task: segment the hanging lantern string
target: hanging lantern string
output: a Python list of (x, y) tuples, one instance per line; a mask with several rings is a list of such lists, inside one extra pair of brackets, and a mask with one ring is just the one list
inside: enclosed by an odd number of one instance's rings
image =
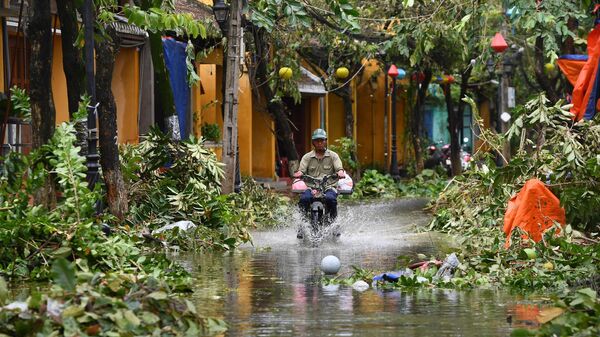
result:
[(326, 90), (327, 93), (335, 91), (340, 89), (344, 87), (356, 77), (365, 66), (366, 62), (361, 61), (361, 67), (345, 82), (339, 86), (335, 88), (328, 90)]

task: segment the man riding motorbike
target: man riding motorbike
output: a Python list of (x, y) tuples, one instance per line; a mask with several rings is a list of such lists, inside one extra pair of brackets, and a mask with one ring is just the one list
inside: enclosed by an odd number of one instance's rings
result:
[[(305, 174), (317, 178), (322, 178), (328, 175), (336, 174), (341, 179), (345, 178), (345, 173), (343, 169), (342, 162), (338, 154), (331, 150), (327, 149), (327, 137), (326, 133), (323, 129), (317, 128), (312, 135), (312, 143), (314, 150), (305, 154), (301, 159), (298, 171), (294, 172), (294, 177), (300, 178)], [(325, 191), (325, 204), (332, 221), (337, 217), (337, 196), (335, 184)], [(313, 197), (313, 191), (309, 188), (300, 196), (299, 207), (305, 214), (308, 214)], [(299, 231), (298, 238), (302, 238), (302, 235)]]

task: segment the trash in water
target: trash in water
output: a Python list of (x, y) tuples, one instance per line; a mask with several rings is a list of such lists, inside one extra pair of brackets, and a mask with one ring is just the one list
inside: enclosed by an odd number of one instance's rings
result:
[(165, 231), (174, 229), (175, 228), (179, 228), (179, 230), (186, 231), (190, 229), (193, 229), (197, 227), (193, 222), (189, 221), (179, 221), (174, 223), (166, 225), (153, 231), (152, 234), (157, 234)]
[(367, 290), (369, 288), (369, 284), (366, 282), (362, 280), (358, 280), (360, 281), (356, 281), (352, 286), (353, 289), (360, 292)]

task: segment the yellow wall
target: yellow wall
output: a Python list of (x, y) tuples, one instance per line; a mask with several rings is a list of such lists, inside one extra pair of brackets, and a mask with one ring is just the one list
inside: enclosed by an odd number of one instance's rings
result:
[(252, 118), (253, 122), (252, 127), (252, 172), (254, 177), (273, 178), (275, 169), (275, 136), (273, 135), (274, 123), (268, 114), (264, 105), (259, 105), (255, 104), (252, 110)]
[(196, 94), (196, 101), (194, 107), (195, 123), (198, 130), (198, 135), (200, 135), (199, 129), (203, 123), (216, 123), (221, 120), (220, 111), (221, 104), (217, 102), (216, 82), (217, 74), (216, 75), (217, 66), (213, 64), (202, 64), (198, 66), (200, 79), (204, 90), (204, 94), (199, 94), (199, 86), (194, 90)]
[(329, 107), (328, 112), (328, 122), (327, 126), (328, 138), (328, 142), (331, 146), (331, 144), (335, 144), (335, 140), (336, 140), (345, 136), (345, 114), (344, 110), (343, 101), (337, 94), (329, 93), (327, 98)]
[[(117, 115), (118, 139), (119, 143), (137, 143), (138, 139), (139, 79), (139, 55), (136, 48), (122, 48), (116, 58), (113, 74), (112, 85), (112, 89), (117, 107)], [(54, 37), (52, 70), (52, 87), (54, 104), (56, 112), (56, 124), (69, 120), (68, 104), (66, 80), (63, 68), (62, 43), (60, 36)]]
[[(388, 166), (384, 155), (386, 151), (384, 147), (384, 115), (385, 105), (387, 100), (385, 96), (385, 72), (380, 70), (378, 63), (375, 61), (368, 61), (363, 69), (364, 73), (356, 87), (356, 100), (357, 110), (356, 117), (357, 129), (356, 134), (358, 157), (361, 164), (366, 165), (374, 164), (376, 166), (384, 168)], [(375, 74), (373, 78), (371, 76)]]
[(122, 48), (117, 56), (115, 61), (111, 86), (117, 107), (118, 143), (137, 143), (139, 134), (138, 121), (139, 97), (139, 54), (136, 48)]
[(244, 74), (239, 80), (240, 90), (239, 88), (238, 109), (238, 138), (240, 162), (240, 168), (242, 175), (246, 175), (251, 176), (253, 172), (252, 168), (253, 164), (253, 159), (252, 152), (253, 148), (252, 143), (253, 143), (252, 128), (251, 126), (253, 121), (252, 106), (252, 100), (251, 89), (249, 79), (247, 74)]
[(69, 120), (68, 102), (67, 93), (66, 79), (63, 68), (62, 41), (61, 36), (55, 36), (53, 46), (52, 77), (51, 81), (53, 98), (56, 114), (56, 123), (58, 124)]
[[(197, 135), (201, 135), (200, 127), (204, 123), (216, 123), (222, 127), (223, 123), (222, 112), (222, 93), (221, 89), (222, 73), (222, 52), (220, 49), (216, 49), (205, 58), (199, 61), (197, 68), (205, 94), (201, 94), (199, 86), (193, 90), (193, 95), (192, 102), (195, 114), (195, 131)], [(246, 73), (239, 80), (240, 87), (238, 98), (238, 142), (240, 149), (240, 167), (242, 175), (253, 175), (253, 131), (252, 94), (249, 79)], [(264, 168), (265, 171), (270, 170), (274, 165), (274, 158), (269, 161), (262, 161), (262, 163), (269, 166)], [(221, 150), (216, 149), (217, 154), (220, 158)], [(216, 62), (212, 64), (208, 62)]]

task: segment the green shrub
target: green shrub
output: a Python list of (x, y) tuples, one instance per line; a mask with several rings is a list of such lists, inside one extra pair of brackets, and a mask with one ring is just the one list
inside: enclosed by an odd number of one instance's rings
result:
[(351, 175), (355, 177), (360, 167), (358, 160), (356, 158), (356, 144), (352, 138), (343, 137), (336, 140), (334, 144), (330, 144), (329, 147), (331, 150), (337, 153), (342, 161), (344, 169)]
[(383, 174), (375, 170), (365, 170), (361, 179), (355, 186), (353, 198), (392, 198), (398, 196), (398, 189), (396, 184), (392, 177), (388, 174)]
[(221, 129), (219, 125), (215, 123), (216, 124), (203, 123), (201, 127), (201, 134), (203, 139), (208, 141), (219, 142), (221, 138)]

